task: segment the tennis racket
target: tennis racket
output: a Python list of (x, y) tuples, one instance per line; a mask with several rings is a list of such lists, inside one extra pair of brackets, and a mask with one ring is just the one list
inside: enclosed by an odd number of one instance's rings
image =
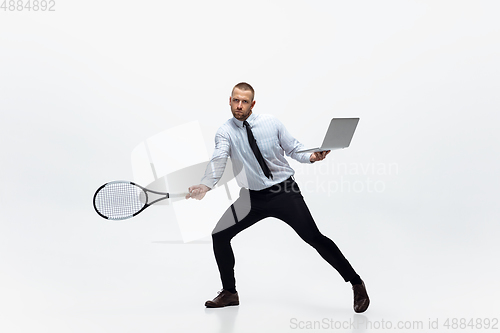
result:
[[(94, 195), (93, 202), (94, 208), (101, 217), (111, 220), (122, 220), (134, 217), (143, 211), (148, 207), (160, 201), (170, 198), (184, 198), (189, 193), (172, 194), (150, 190), (143, 187), (132, 182), (126, 181), (113, 181), (105, 184), (98, 188)], [(148, 193), (153, 193), (161, 196), (151, 202)]]

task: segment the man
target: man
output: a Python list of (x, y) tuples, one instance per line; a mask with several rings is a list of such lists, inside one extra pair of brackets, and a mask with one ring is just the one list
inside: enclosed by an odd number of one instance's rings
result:
[(215, 298), (204, 303), (208, 307), (222, 307), (239, 304), (239, 299), (235, 284), (234, 269), (235, 260), (230, 241), (236, 234), (268, 216), (279, 218), (292, 227), (301, 238), (316, 249), (321, 256), (341, 274), (345, 281), (351, 283), (354, 293), (354, 311), (360, 313), (368, 309), (369, 299), (363, 282), (333, 241), (320, 233), (304, 201), (299, 188), (293, 177), (294, 171), (285, 159), (284, 154), (304, 163), (312, 163), (323, 160), (330, 151), (310, 153), (296, 153), (304, 146), (290, 135), (281, 122), (269, 115), (253, 114), (255, 104), (254, 89), (248, 84), (242, 81), (233, 88), (229, 101), (233, 117), (220, 127), (216, 134), (214, 153), (200, 184), (189, 187), (189, 197), (201, 200), (222, 176), (228, 157), (230, 157), (237, 174), (236, 180), (241, 187), (240, 196), (221, 218), (212, 233), (213, 247), (222, 282), (223, 289)]

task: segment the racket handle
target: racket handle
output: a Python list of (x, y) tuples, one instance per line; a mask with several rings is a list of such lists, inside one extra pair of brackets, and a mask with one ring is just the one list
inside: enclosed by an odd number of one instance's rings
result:
[(188, 195), (190, 194), (187, 192), (184, 193), (177, 193), (169, 194), (169, 198), (184, 198)]

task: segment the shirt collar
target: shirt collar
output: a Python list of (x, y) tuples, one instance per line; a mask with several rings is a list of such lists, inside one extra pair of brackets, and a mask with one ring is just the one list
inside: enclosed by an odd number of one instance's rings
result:
[[(237, 127), (243, 128), (244, 126), (243, 124), (244, 122), (237, 119), (233, 117), (232, 119), (234, 123)], [(245, 120), (250, 124), (251, 126), (251, 124), (255, 118), (256, 117), (255, 113), (251, 112), (253, 113)]]

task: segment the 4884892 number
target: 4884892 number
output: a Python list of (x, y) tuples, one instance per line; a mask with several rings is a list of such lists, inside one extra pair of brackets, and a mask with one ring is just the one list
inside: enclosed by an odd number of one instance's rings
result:
[(0, 9), (6, 11), (15, 11), (19, 12), (24, 11), (55, 11), (55, 0), (4, 0), (0, 6)]
[(499, 322), (498, 318), (473, 318), (469, 319), (463, 318), (447, 318), (443, 325), (445, 327), (448, 329), (475, 329), (479, 330), (484, 329), (491, 329), (498, 330), (499, 328), (498, 324)]

